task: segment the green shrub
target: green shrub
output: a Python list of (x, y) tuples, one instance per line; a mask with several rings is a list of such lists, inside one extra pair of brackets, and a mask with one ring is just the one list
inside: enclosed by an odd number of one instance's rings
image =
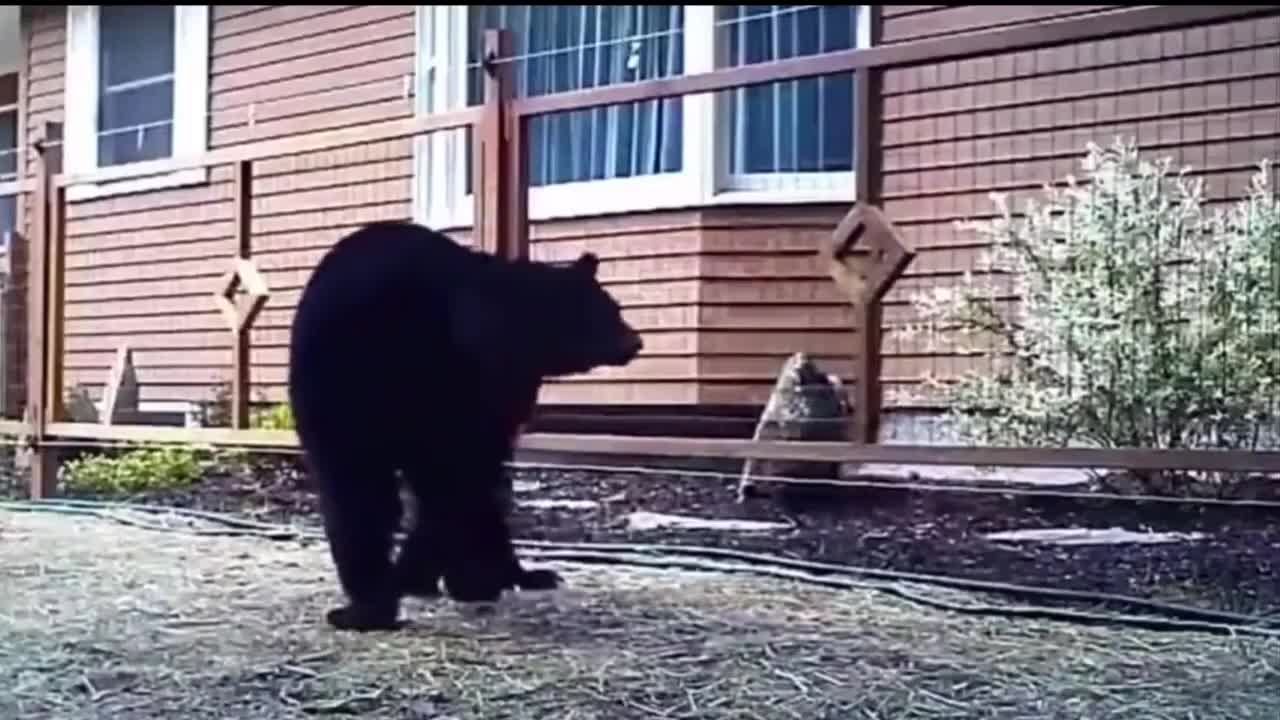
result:
[[(211, 400), (201, 403), (200, 424), (205, 427), (231, 427), (232, 384), (228, 382), (222, 382), (212, 387)], [(250, 428), (269, 430), (294, 430), (294, 422), (289, 403), (278, 403), (263, 409), (250, 409)], [(265, 403), (266, 397), (260, 390), (254, 393), (254, 403)]]
[(255, 429), (272, 430), (291, 430), (295, 429), (294, 419), (291, 410), (291, 406), (287, 403), (281, 403), (271, 406), (270, 408), (256, 411), (252, 414), (250, 426)]
[(66, 492), (100, 495), (133, 494), (186, 488), (195, 484), (216, 461), (216, 456), (209, 449), (186, 446), (163, 447), (131, 449), (117, 455), (99, 454), (89, 455), (71, 460), (62, 465), (60, 476)]
[[(259, 463), (247, 450), (231, 448), (221, 449), (193, 446), (170, 446), (154, 448), (133, 448), (121, 453), (91, 453), (73, 457), (62, 464), (60, 478), (66, 491), (102, 495), (132, 494), (187, 488), (198, 482), (215, 465), (231, 472), (244, 471)], [(231, 383), (220, 383), (213, 388), (211, 400), (202, 404), (202, 425), (218, 427), (230, 426)], [(294, 430), (294, 419), (288, 402), (251, 411), (250, 428), (269, 430)], [(258, 401), (266, 399), (259, 393)]]
[(1207, 208), (1201, 182), (1170, 172), (1171, 160), (1143, 161), (1132, 143), (1117, 142), (1106, 149), (1091, 144), (1084, 162), (1085, 183), (1068, 177), (1064, 188), (1047, 188), (1042, 202), (1030, 200), (1017, 218), (1003, 196), (994, 196), (998, 217), (993, 221), (960, 224), (990, 243), (991, 251), (981, 273), (966, 273), (958, 286), (920, 294), (912, 300), (920, 321), (908, 330), (925, 336), (933, 348), (951, 339), (952, 350), (991, 358), (991, 369), (933, 385), (942, 389), (960, 434), (971, 442), (1000, 445), (1253, 449), (1274, 441), (1274, 399), (1280, 383), (1280, 201), (1267, 183), (1268, 163), (1254, 176), (1248, 196), (1222, 211)]

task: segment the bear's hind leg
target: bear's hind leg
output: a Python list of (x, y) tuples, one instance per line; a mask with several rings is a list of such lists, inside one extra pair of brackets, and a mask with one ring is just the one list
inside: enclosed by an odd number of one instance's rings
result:
[(341, 585), (348, 599), (348, 605), (330, 610), (325, 616), (329, 624), (338, 629), (359, 631), (390, 630), (398, 628), (399, 598), (392, 573), (391, 556), (394, 529), (398, 521), (400, 508), (392, 470), (361, 464), (335, 466), (320, 465), (316, 470), (320, 489), (320, 501), (326, 534)]

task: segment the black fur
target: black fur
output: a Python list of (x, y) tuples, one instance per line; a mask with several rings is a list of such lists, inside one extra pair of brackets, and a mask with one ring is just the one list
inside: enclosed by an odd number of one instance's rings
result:
[[(425, 524), (419, 512), (418, 521), (423, 531), (414, 535), (412, 527), (408, 540), (402, 547), (397, 566), (397, 584), (404, 594), (425, 598), (439, 597), (439, 585), (443, 572), (443, 557), (440, 553), (446, 541), (439, 536), (438, 525)], [(510, 558), (507, 581), (504, 588), (537, 591), (553, 590), (561, 584), (560, 576), (551, 569), (524, 569), (513, 553)], [(508, 409), (512, 412), (503, 420), (514, 442), (535, 409), (540, 383), (535, 383), (512, 393)], [(499, 502), (506, 512), (514, 511), (514, 495), (509, 476), (504, 474), (504, 480), (499, 489)]]
[[(327, 620), (339, 629), (372, 630), (396, 628), (401, 595), (418, 591), (429, 595), (440, 576), (450, 597), (463, 602), (496, 600), (506, 587), (559, 584), (553, 572), (521, 569), (511, 543), (502, 491), (510, 488), (502, 464), (511, 457), (515, 435), (543, 378), (629, 363), (641, 349), (640, 339), (595, 277), (598, 261), (589, 253), (567, 266), (501, 259), (461, 247), (442, 234), (408, 223), (374, 223), (343, 238), (322, 258), (305, 287), (295, 315), (290, 344), (289, 392), (300, 442), (316, 479), (331, 552), (348, 605), (328, 612)], [(400, 472), (418, 500), (419, 520), (393, 565), (393, 533), (401, 516), (396, 471)]]

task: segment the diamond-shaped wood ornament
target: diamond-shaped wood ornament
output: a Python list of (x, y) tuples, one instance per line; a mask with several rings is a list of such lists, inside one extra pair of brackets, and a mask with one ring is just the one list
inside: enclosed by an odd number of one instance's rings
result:
[(866, 203), (860, 203), (855, 205), (839, 224), (822, 252), (832, 278), (854, 304), (865, 304), (879, 301), (890, 288), (914, 258), (914, 253), (905, 246), (897, 231), (879, 209)]
[[(232, 266), (219, 280), (218, 289), (214, 294), (214, 300), (223, 315), (229, 329), (234, 333), (240, 332), (250, 327), (270, 297), (270, 291), (265, 278), (251, 259), (237, 257), (232, 259)], [(243, 286), (246, 294), (243, 300), (237, 302), (236, 291)]]

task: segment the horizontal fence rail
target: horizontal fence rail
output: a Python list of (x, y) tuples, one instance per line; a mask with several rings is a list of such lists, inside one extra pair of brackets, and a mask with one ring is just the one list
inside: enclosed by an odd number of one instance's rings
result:
[[(887, 69), (1015, 50), (1026, 50), (1246, 18), (1275, 11), (1273, 6), (1166, 6), (1119, 10), (1094, 16), (828, 54), (562, 94), (515, 99), (501, 83), (501, 66), (511, 59), (504, 44), (490, 35), (489, 81), (484, 106), (354, 128), (248, 143), (192, 157), (161, 160), (76, 175), (53, 172), (54, 161), (43, 153), (38, 177), (20, 179), (19, 188), (36, 196), (32, 225), (30, 366), (27, 419), (0, 422), (0, 431), (21, 436), (40, 459), (33, 464), (32, 493), (36, 498), (51, 492), (54, 448), (113, 443), (201, 443), (282, 451), (297, 450), (294, 432), (244, 429), (247, 371), (237, 368), (236, 428), (181, 428), (65, 422), (61, 408), (61, 326), (66, 190), (72, 187), (224, 164), (236, 166), (239, 259), (250, 260), (248, 218), (253, 161), (467, 128), (475, 132), (476, 234), (485, 250), (515, 255), (527, 253), (527, 162), (523, 137), (530, 119), (540, 115), (847, 72), (858, 72), (859, 88), (874, 87), (878, 74)], [(1239, 472), (1280, 472), (1280, 452), (1197, 450), (967, 447), (869, 444), (865, 432), (851, 443), (705, 439), (531, 433), (519, 438), (520, 449), (551, 452), (936, 465), (986, 465), (1036, 467), (1081, 467), (1148, 470), (1181, 469)], [(875, 206), (879, 194), (874, 184), (877, 139), (869, 127), (879, 118), (860, 119), (856, 146), (858, 202)], [(877, 358), (863, 354), (859, 412), (879, 413)], [(874, 417), (860, 418), (861, 431), (874, 430)], [(247, 358), (247, 345), (236, 345), (237, 357)]]
[(284, 140), (264, 140), (211, 151), (197, 156), (141, 162), (125, 167), (103, 169), (87, 173), (53, 176), (53, 186), (61, 188), (84, 184), (93, 184), (194, 169), (288, 156), (416, 137), (436, 132), (468, 128), (478, 123), (484, 115), (484, 108), (477, 107), (321, 133), (302, 135)]
[(1258, 16), (1275, 11), (1275, 6), (1249, 5), (1190, 5), (1121, 10), (1080, 19), (1069, 19), (870, 48), (845, 50), (708, 72), (514, 100), (511, 111), (515, 116), (527, 117), (586, 109), (595, 107), (735, 89), (749, 86), (849, 72), (895, 69), (920, 64), (948, 61), (1000, 52), (1047, 48), (1075, 42), (1099, 40)]
[[(1043, 448), (895, 445), (861, 445), (838, 442), (812, 442), (532, 433), (519, 437), (518, 449), (536, 451), (629, 456), (675, 456), (704, 458), (789, 460), (852, 463), (881, 463), (927, 465), (966, 465), (1039, 468), (1081, 468), (1148, 470), (1189, 470), (1268, 473), (1280, 473), (1280, 451), (1187, 450), (1124, 448)], [(290, 450), (299, 447), (293, 431), (125, 426), (105, 426), (89, 423), (51, 423), (48, 434), (61, 440), (171, 443), (195, 443), (269, 450)]]

